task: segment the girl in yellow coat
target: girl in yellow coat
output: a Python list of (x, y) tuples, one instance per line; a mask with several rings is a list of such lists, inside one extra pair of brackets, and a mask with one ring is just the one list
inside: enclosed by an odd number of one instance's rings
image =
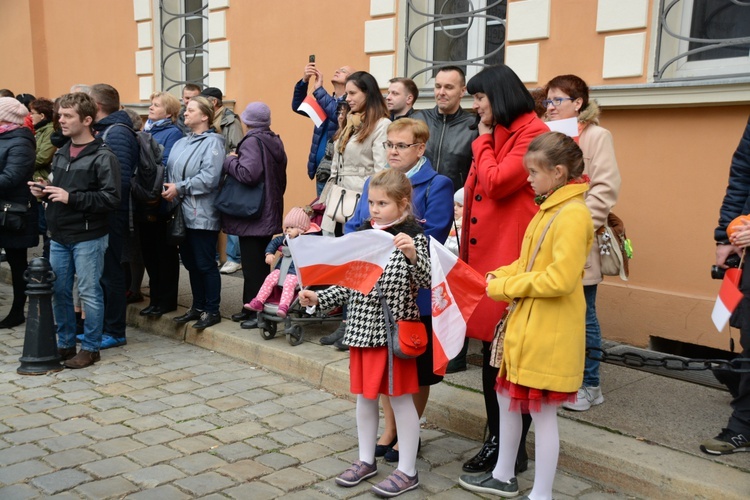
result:
[(509, 497), (517, 496), (519, 489), (513, 470), (522, 428), (521, 413), (531, 413), (535, 425), (536, 439), (536, 470), (534, 486), (528, 497), (536, 500), (551, 499), (559, 449), (556, 408), (565, 401), (574, 401), (581, 383), (585, 354), (585, 303), (582, 281), (584, 267), (593, 239), (593, 227), (590, 213), (583, 201), (588, 179), (583, 174), (583, 156), (579, 146), (570, 138), (555, 131), (539, 135), (531, 143), (523, 161), (540, 209), (526, 229), (519, 260), (487, 274), (487, 294), (494, 300), (517, 303), (507, 323), (502, 363), (496, 385), (500, 412), (499, 457), (495, 470), (478, 476), (461, 475), (460, 484), (469, 490)]

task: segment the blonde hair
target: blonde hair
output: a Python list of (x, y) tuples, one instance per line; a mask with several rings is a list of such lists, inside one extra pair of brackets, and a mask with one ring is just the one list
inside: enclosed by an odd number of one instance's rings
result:
[(387, 134), (392, 132), (397, 133), (406, 130), (410, 131), (412, 134), (416, 143), (426, 143), (428, 140), (430, 135), (429, 128), (425, 122), (409, 118), (400, 118), (389, 125), (387, 129)]
[(190, 102), (195, 102), (198, 106), (200, 112), (208, 118), (208, 123), (209, 129), (212, 125), (215, 117), (214, 108), (212, 104), (206, 97), (200, 96), (195, 97), (191, 98)]
[(407, 201), (405, 210), (408, 215), (413, 217), (412, 197), (413, 191), (411, 181), (407, 178), (405, 174), (391, 168), (380, 171), (370, 178), (369, 189), (377, 188), (383, 190), (387, 197), (400, 205), (403, 200)]
[(152, 101), (156, 98), (160, 99), (166, 113), (173, 123), (175, 123), (179, 115), (181, 105), (178, 99), (170, 93), (158, 91), (151, 94), (150, 101)]

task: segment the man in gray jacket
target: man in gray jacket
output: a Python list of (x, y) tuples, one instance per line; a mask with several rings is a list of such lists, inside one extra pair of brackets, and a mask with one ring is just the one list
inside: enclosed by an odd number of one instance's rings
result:
[(418, 111), (411, 117), (426, 122), (430, 130), (430, 138), (427, 143), (425, 154), (437, 172), (448, 177), (453, 181), (454, 191), (462, 188), (467, 177), (472, 159), (471, 144), (478, 135), (477, 130), (469, 128), (476, 123), (476, 116), (461, 109), (461, 98), (466, 92), (465, 74), (462, 69), (456, 66), (445, 66), (439, 70), (435, 78), (434, 94), (437, 105), (432, 109)]

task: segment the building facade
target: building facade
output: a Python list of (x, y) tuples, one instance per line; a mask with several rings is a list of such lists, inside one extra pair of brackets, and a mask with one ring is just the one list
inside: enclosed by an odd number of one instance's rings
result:
[(608, 277), (599, 289), (599, 314), (605, 338), (640, 346), (661, 345), (661, 339), (727, 349), (729, 333), (716, 331), (709, 318), (719, 286), (708, 274), (714, 259), (713, 231), (726, 185), (729, 163), (750, 114), (750, 6), (734, 0), (285, 0), (275, 2), (239, 0), (0, 0), (0, 12), (8, 22), (0, 34), (5, 51), (0, 55), (0, 87), (52, 98), (68, 91), (72, 84), (106, 82), (118, 87), (123, 103), (145, 111), (152, 90), (168, 90), (178, 95), (185, 81), (219, 87), (239, 111), (250, 101), (262, 100), (272, 108), (272, 128), (283, 137), (289, 157), (287, 206), (310, 203), (316, 191), (305, 170), (313, 123), (291, 110), (292, 89), (312, 53), (326, 80), (343, 64), (371, 72), (384, 88), (393, 76), (411, 76), (423, 90), (417, 107), (433, 107), (431, 89), (436, 66), (449, 63), (465, 66), (469, 77), (487, 63), (506, 62), (530, 88), (540, 87), (556, 75), (574, 73), (586, 80), (602, 109), (601, 124), (612, 132), (623, 181), (620, 200), (615, 210), (625, 222), (635, 250), (629, 282)]

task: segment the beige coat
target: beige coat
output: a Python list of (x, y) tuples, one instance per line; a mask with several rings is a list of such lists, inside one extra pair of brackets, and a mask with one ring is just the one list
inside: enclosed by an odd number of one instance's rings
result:
[[(598, 125), (599, 121), (600, 110), (596, 102), (590, 101), (588, 107), (579, 116), (579, 127), (580, 131), (579, 144), (584, 154), (584, 173), (590, 177), (590, 187), (585, 196), (585, 202), (591, 213), (595, 232), (605, 224), (608, 215), (617, 202), (621, 184), (621, 179), (615, 155), (613, 140), (610, 132)], [(600, 252), (597, 239), (595, 237), (585, 267), (583, 285), (595, 285), (602, 281)]]
[[(366, 178), (386, 168), (387, 164), (387, 153), (382, 144), (387, 140), (386, 131), (391, 122), (388, 118), (383, 118), (378, 121), (373, 131), (364, 141), (360, 142), (356, 133), (350, 139), (343, 154), (338, 153), (340, 138), (335, 142), (334, 147), (335, 154), (332, 162), (331, 181), (348, 190), (362, 191)], [(324, 215), (321, 225), (323, 230), (333, 232), (335, 228), (335, 222)]]

